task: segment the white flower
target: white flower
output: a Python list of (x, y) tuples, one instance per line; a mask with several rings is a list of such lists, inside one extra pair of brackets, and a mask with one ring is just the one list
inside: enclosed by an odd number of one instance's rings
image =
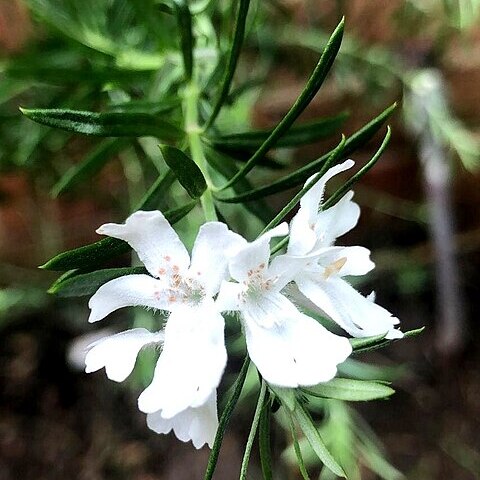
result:
[[(399, 338), (404, 335), (393, 327), (400, 322), (386, 310), (358, 292), (342, 277), (364, 275), (373, 269), (374, 265), (370, 258), (370, 251), (362, 246), (346, 247), (332, 246), (336, 239), (350, 230), (357, 224), (361, 208), (352, 200), (353, 192), (349, 192), (333, 207), (319, 212), (326, 182), (336, 174), (352, 167), (355, 162), (349, 160), (332, 168), (302, 197), (300, 209), (291, 222), (290, 238), (286, 257), (297, 258), (297, 273), (293, 278), (300, 292), (304, 295), (347, 332), (356, 337), (362, 337), (385, 334), (387, 338)], [(305, 185), (312, 181), (312, 176)]]
[(117, 382), (122, 382), (130, 375), (134, 368), (139, 351), (145, 346), (151, 344), (163, 344), (164, 336), (163, 332), (152, 333), (143, 328), (136, 328), (102, 338), (90, 344), (87, 348), (87, 352), (85, 358), (85, 370), (87, 374), (105, 368), (106, 374), (108, 378)]
[[(142, 328), (137, 328), (103, 338), (89, 346), (85, 361), (87, 373), (96, 371), (105, 367), (108, 378), (120, 382), (126, 379), (133, 370), (139, 351), (147, 345), (162, 345), (164, 340), (163, 332), (152, 333)], [(178, 439), (185, 442), (191, 441), (196, 448), (201, 448), (206, 442), (211, 448), (218, 425), (216, 402), (216, 391), (214, 390), (202, 405), (196, 408), (188, 407), (170, 418), (163, 418), (161, 410), (147, 415), (147, 426), (157, 433), (168, 433), (173, 430)]]
[(248, 351), (251, 358), (266, 381), (275, 385), (287, 387), (296, 387), (302, 385), (313, 385), (330, 380), (336, 373), (336, 366), (347, 358), (352, 350), (348, 340), (331, 333), (313, 319), (299, 312), (293, 303), (282, 294), (281, 290), (291, 279), (289, 260), (277, 262), (275, 258), (269, 266), (270, 251), (269, 244), (272, 237), (288, 234), (287, 224), (282, 224), (263, 235), (253, 242), (244, 244), (230, 260), (229, 269), (231, 277), (239, 283), (224, 282), (221, 288), (218, 300), (223, 309), (240, 312), (245, 331)]
[(173, 417), (169, 419), (165, 419), (162, 415), (161, 411), (147, 414), (147, 424), (150, 429), (160, 434), (166, 434), (173, 430), (177, 438), (183, 442), (187, 442), (191, 440), (195, 448), (200, 449), (205, 443), (212, 448), (218, 426), (217, 405), (216, 391), (214, 391), (202, 406), (195, 408), (188, 408)]
[[(219, 384), (227, 359), (224, 341), (224, 320), (213, 299), (226, 276), (227, 268), (227, 254), (230, 248), (245, 240), (227, 229), (225, 224), (218, 222), (208, 222), (201, 227), (194, 245), (191, 259), (185, 247), (174, 230), (160, 212), (145, 212), (139, 211), (131, 215), (124, 224), (105, 224), (96, 232), (127, 241), (136, 252), (150, 274), (130, 275), (115, 279), (101, 286), (91, 299), (89, 305), (91, 309), (90, 322), (95, 322), (121, 307), (139, 305), (171, 312), (164, 329), (164, 346), (156, 366), (152, 382), (139, 397), (139, 409), (147, 414), (161, 411), (161, 416), (167, 421), (190, 408), (197, 409), (207, 402)], [(127, 362), (125, 352), (119, 350), (111, 353), (119, 362)]]

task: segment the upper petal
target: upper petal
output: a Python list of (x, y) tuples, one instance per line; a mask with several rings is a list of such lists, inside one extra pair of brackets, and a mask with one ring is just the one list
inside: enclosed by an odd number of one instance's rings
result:
[(166, 434), (173, 430), (177, 438), (183, 442), (187, 442), (191, 440), (195, 448), (199, 449), (205, 444), (212, 448), (218, 426), (216, 391), (214, 391), (204, 404), (195, 408), (187, 408), (171, 418), (167, 419), (163, 418), (161, 410), (147, 415), (147, 423), (148, 427), (157, 433), (161, 433)]
[[(270, 306), (263, 305), (262, 308), (247, 310), (243, 312), (248, 352), (261, 374), (269, 383), (285, 387), (292, 387), (312, 385), (327, 381), (335, 376), (337, 365), (345, 360), (350, 354), (352, 349), (349, 341), (345, 338), (334, 335), (313, 319), (299, 312), (292, 303), (280, 294), (276, 294), (270, 298)], [(267, 313), (269, 320), (262, 319), (262, 311)]]
[(136, 251), (140, 259), (150, 273), (157, 277), (169, 272), (172, 268), (177, 267), (180, 273), (184, 273), (189, 265), (190, 261), (188, 252), (175, 231), (160, 211), (137, 211), (128, 217), (124, 225), (111, 223), (103, 225), (97, 229), (97, 233), (124, 240)]
[(320, 246), (329, 246), (333, 244), (337, 238), (343, 235), (352, 229), (357, 225), (360, 214), (360, 207), (356, 203), (352, 201), (353, 195), (353, 191), (348, 191), (339, 202), (330, 208), (319, 212), (316, 220), (314, 229), (317, 240), (316, 243), (316, 249)]
[(189, 407), (197, 407), (203, 404), (219, 384), (226, 363), (227, 357), (224, 340), (224, 319), (214, 308), (202, 306), (197, 308), (183, 307), (174, 310), (167, 321), (163, 351), (157, 363), (152, 382), (139, 397), (139, 409), (146, 413), (152, 413), (161, 409), (163, 418), (171, 418)]
[(237, 251), (231, 259), (229, 265), (230, 275), (236, 280), (240, 282), (248, 280), (252, 273), (258, 270), (262, 271), (268, 267), (270, 255), (270, 244), (271, 238), (278, 236), (283, 236), (288, 234), (288, 225), (283, 223), (268, 231), (251, 243), (247, 243)]
[[(307, 253), (314, 247), (316, 240), (316, 236), (314, 230), (320, 206), (323, 196), (326, 184), (328, 180), (339, 173), (351, 168), (354, 164), (353, 160), (348, 160), (329, 169), (313, 187), (304, 195), (300, 201), (300, 209), (293, 219), (290, 225), (290, 237), (288, 249), (289, 253), (296, 255), (303, 255)], [(306, 181), (305, 187), (316, 178), (315, 174)]]
[(112, 312), (122, 307), (139, 305), (159, 309), (167, 309), (169, 306), (164, 295), (158, 295), (165, 288), (162, 282), (147, 275), (141, 274), (137, 275), (128, 275), (114, 279), (102, 285), (90, 299), (89, 304), (91, 311), (88, 321), (93, 322), (99, 321)]
[(345, 281), (340, 278), (331, 278), (325, 281), (313, 281), (309, 277), (296, 280), (299, 290), (342, 328), (355, 337), (365, 337), (386, 334), (387, 339), (400, 338), (404, 335), (393, 327), (399, 323), (398, 319), (385, 309), (362, 295)]
[(148, 344), (161, 342), (163, 339), (163, 332), (152, 333), (143, 328), (135, 328), (99, 340), (90, 345), (85, 360), (85, 371), (88, 373), (93, 372), (105, 367), (107, 377), (112, 380), (120, 382), (126, 379), (130, 374), (134, 367), (138, 353), (142, 347)]
[(222, 280), (226, 279), (228, 259), (233, 251), (247, 244), (246, 240), (241, 236), (229, 230), (226, 224), (219, 222), (208, 222), (201, 226), (193, 247), (190, 271), (190, 276), (197, 279), (203, 286), (208, 296), (213, 296), (218, 292)]

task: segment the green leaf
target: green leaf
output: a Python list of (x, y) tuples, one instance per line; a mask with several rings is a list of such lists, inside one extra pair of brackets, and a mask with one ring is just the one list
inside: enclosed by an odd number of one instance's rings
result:
[(220, 417), (212, 449), (210, 453), (206, 470), (204, 480), (211, 480), (215, 471), (224, 435), (229, 422), (233, 413), (233, 411), (240, 397), (247, 374), (250, 363), (250, 360), (247, 355), (240, 372), (233, 386), (233, 390)]
[(228, 96), (231, 84), (236, 68), (244, 38), (245, 32), (246, 20), (249, 8), (250, 0), (239, 0), (239, 5), (235, 22), (233, 40), (229, 52), (227, 64), (218, 96), (206, 125), (206, 130), (212, 126)]
[(303, 457), (296, 430), (292, 415), (289, 412), (288, 415), (293, 444), (295, 454), (301, 475), (304, 480), (310, 480), (305, 464)]
[[(168, 169), (163, 175), (159, 176), (157, 180), (151, 186), (145, 194), (134, 211), (141, 210), (147, 211), (159, 209), (158, 208), (161, 198), (164, 198), (167, 190), (168, 190), (175, 180), (175, 176), (172, 170)], [(195, 204), (194, 202), (192, 208)]]
[(242, 460), (239, 478), (239, 480), (247, 480), (247, 474), (251, 453), (252, 448), (260, 420), (261, 415), (265, 402), (266, 395), (267, 391), (267, 386), (266, 381), (262, 379), (261, 383), (261, 387), (255, 411), (246, 445), (245, 446), (244, 454)]
[(306, 393), (317, 397), (337, 399), (347, 401), (366, 401), (384, 398), (391, 396), (395, 391), (384, 383), (379, 382), (367, 381), (339, 378), (334, 378), (328, 382), (301, 389)]
[[(313, 122), (292, 127), (284, 136), (280, 138), (276, 145), (278, 148), (285, 147), (291, 147), (311, 143), (330, 136), (339, 130), (349, 115), (345, 112), (336, 116), (323, 119)], [(263, 130), (261, 131), (253, 131), (229, 135), (225, 135), (214, 137), (209, 139), (214, 147), (221, 150), (227, 150), (246, 149), (255, 150), (259, 148), (262, 144), (271, 134), (272, 130)]]
[(345, 143), (345, 138), (343, 135), (341, 141), (339, 144), (314, 178), (292, 198), (282, 210), (267, 224), (262, 232), (262, 234), (278, 225), (296, 206), (300, 202), (302, 197), (319, 182), (324, 174), (332, 164), (336, 163), (337, 159), (341, 156)]
[(125, 102), (114, 103), (108, 106), (108, 110), (111, 112), (134, 112), (139, 113), (144, 112), (152, 114), (156, 114), (169, 112), (181, 106), (181, 100), (177, 97), (167, 97), (155, 101), (140, 99), (142, 100), (132, 100)]
[(258, 440), (260, 461), (263, 475), (263, 480), (273, 480), (273, 476), (271, 452), (271, 439), (270, 434), (271, 424), (270, 426), (271, 418), (271, 405), (269, 399), (270, 396), (267, 390), (267, 398), (260, 417), (259, 428), (259, 436)]
[(311, 446), (315, 453), (325, 466), (338, 476), (346, 479), (346, 475), (342, 468), (332, 456), (325, 445), (321, 436), (308, 412), (305, 410), (304, 406), (297, 401), (297, 405), (294, 412), (294, 415), (298, 424)]
[(92, 244), (87, 245), (60, 253), (39, 267), (48, 270), (61, 271), (75, 269), (86, 269), (97, 266), (112, 258), (119, 256), (129, 251), (130, 247), (126, 242), (116, 239), (108, 237)]
[(192, 19), (188, 3), (184, 0), (173, 0), (174, 9), (178, 27), (180, 34), (180, 40), (183, 60), (186, 80), (192, 79), (193, 65), (194, 38), (192, 34)]
[(165, 145), (160, 147), (161, 151), (165, 161), (175, 174), (178, 180), (192, 198), (196, 199), (202, 196), (207, 187), (205, 179), (200, 169), (190, 157), (188, 157), (184, 152), (174, 147)]
[(176, 140), (182, 136), (182, 130), (152, 114), (137, 112), (112, 112), (102, 113), (64, 109), (26, 109), (20, 108), (21, 112), (30, 119), (38, 123), (52, 127), (81, 134), (105, 137), (137, 137), (152, 136), (164, 140)]
[[(108, 237), (97, 242), (58, 254), (40, 267), (47, 270), (62, 271), (74, 269), (87, 269), (91, 267), (95, 268), (109, 260), (129, 251), (130, 247), (127, 242), (113, 238)], [(165, 212), (165, 217), (172, 225), (185, 216), (195, 205), (195, 201), (188, 204)]]
[(355, 183), (367, 173), (376, 163), (378, 161), (385, 150), (390, 140), (391, 136), (391, 130), (389, 126), (387, 126), (387, 132), (381, 145), (369, 162), (365, 165), (354, 175), (347, 180), (337, 191), (332, 194), (326, 202), (322, 205), (322, 209), (325, 210), (331, 207), (337, 203), (352, 187)]
[(284, 117), (260, 147), (239, 172), (223, 186), (223, 189), (228, 188), (241, 178), (248, 174), (265, 155), (289, 129), (298, 117), (312, 100), (322, 85), (332, 65), (340, 47), (343, 35), (344, 27), (344, 19), (342, 19), (330, 38), (325, 48), (317, 65), (311, 75), (304, 89), (293, 105)]
[[(251, 154), (251, 150), (246, 149), (242, 148), (234, 149), (225, 149), (214, 147), (212, 143), (208, 139), (203, 137), (205, 149), (209, 148), (220, 154), (224, 155), (228, 155), (235, 163), (239, 162), (244, 164), (248, 159)], [(267, 155), (259, 161), (258, 165), (264, 168), (267, 168), (273, 170), (281, 170), (285, 169), (285, 165), (274, 159), (271, 155)], [(246, 180), (244, 178), (240, 180)]]
[(351, 357), (350, 357), (339, 365), (337, 369), (342, 378), (351, 378), (359, 380), (380, 381), (385, 381), (390, 382), (404, 377), (408, 372), (408, 367), (402, 364), (390, 366), (376, 364), (372, 364), (357, 360)]
[(128, 144), (128, 141), (121, 139), (108, 139), (99, 144), (93, 151), (89, 153), (83, 161), (71, 167), (60, 179), (53, 187), (51, 193), (52, 197), (57, 197), (76, 186), (83, 181), (91, 178), (98, 173), (111, 158)]
[[(204, 151), (207, 161), (211, 166), (225, 177), (228, 178), (232, 177), (238, 170), (234, 159), (225, 153), (217, 151), (208, 145), (205, 145), (205, 149)], [(259, 201), (247, 202), (243, 206), (263, 222), (266, 223), (270, 220), (272, 214), (270, 206), (263, 200), (257, 200)], [(252, 185), (249, 179), (243, 178), (232, 187), (235, 192), (247, 191), (252, 189)]]
[(295, 410), (297, 403), (295, 392), (295, 389), (269, 385), (270, 389), (280, 401), (284, 407), (293, 412)]
[(48, 293), (53, 293), (53, 290), (61, 283), (84, 272), (84, 271), (77, 269), (73, 269), (65, 272), (53, 282), (48, 291)]
[[(255, 200), (284, 191), (297, 186), (302, 183), (320, 168), (335, 150), (331, 150), (318, 159), (286, 176), (269, 184), (238, 195), (234, 197), (223, 197), (219, 195), (214, 195), (217, 200), (230, 203), (241, 203), (247, 201)], [(354, 151), (368, 142), (378, 131), (395, 109), (397, 104), (393, 104), (374, 119), (367, 124), (346, 140), (342, 156), (339, 160), (344, 159)]]
[[(354, 348), (354, 354), (363, 353), (375, 350), (386, 347), (392, 343), (403, 339), (410, 338), (414, 337), (421, 334), (425, 330), (425, 326), (421, 328), (405, 332), (403, 337), (399, 339), (379, 339), (375, 341), (372, 339), (367, 345), (363, 346), (356, 346), (352, 345)], [(353, 339), (351, 339), (351, 344)]]
[(67, 278), (61, 277), (49, 288), (48, 293), (55, 294), (61, 297), (68, 297), (89, 296), (96, 292), (99, 287), (105, 283), (116, 278), (126, 275), (139, 274), (143, 274), (148, 273), (144, 267), (129, 267), (125, 268), (118, 268), (106, 269), (85, 273), (81, 273)]
[(360, 350), (367, 347), (374, 346), (382, 342), (386, 338), (387, 333), (383, 334), (369, 337), (359, 338), (350, 338), (349, 340), (351, 344), (354, 351)]

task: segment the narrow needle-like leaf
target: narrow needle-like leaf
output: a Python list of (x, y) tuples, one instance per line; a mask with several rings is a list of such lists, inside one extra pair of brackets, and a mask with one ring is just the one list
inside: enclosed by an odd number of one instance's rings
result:
[(375, 154), (369, 162), (346, 182), (322, 205), (322, 209), (325, 210), (336, 204), (350, 189), (352, 186), (354, 184), (374, 166), (381, 156), (385, 150), (390, 140), (391, 136), (391, 130), (389, 126), (387, 128), (387, 132), (381, 145)]
[[(321, 210), (325, 210), (333, 205), (342, 198), (345, 193), (350, 189), (353, 184), (357, 181), (378, 161), (388, 144), (391, 133), (390, 127), (387, 127), (387, 133), (380, 147), (370, 161), (358, 172), (353, 176), (341, 187), (333, 194), (326, 203), (320, 206)], [(275, 254), (287, 245), (290, 236), (287, 235), (271, 249), (271, 255)], [(329, 166), (333, 163), (332, 158), (334, 154), (336, 158), (341, 157), (346, 144), (344, 141), (343, 145), (343, 149), (336, 153), (334, 151), (326, 162)], [(285, 215), (281, 216), (283, 209), (270, 223), (264, 230), (265, 231), (272, 228)], [(301, 194), (300, 198), (307, 192), (302, 192), (306, 189), (308, 190), (309, 185), (299, 192), (285, 208), (285, 209)], [(326, 169), (322, 169), (318, 175), (317, 179), (319, 179)], [(336, 149), (337, 150), (341, 147), (341, 143)]]
[(345, 144), (345, 137), (342, 135), (342, 140), (332, 153), (329, 158), (324, 164), (320, 170), (313, 179), (292, 198), (288, 203), (269, 223), (262, 232), (262, 234), (278, 225), (284, 217), (290, 213), (300, 201), (303, 196), (319, 181), (330, 166), (336, 162), (341, 155)]
[[(282, 178), (268, 184), (249, 191), (244, 192), (233, 197), (226, 197), (216, 194), (215, 198), (220, 201), (230, 203), (241, 203), (266, 197), (289, 189), (301, 184), (310, 176), (319, 170), (331, 154), (331, 150), (316, 160), (304, 166)], [(345, 158), (351, 153), (368, 142), (380, 128), (396, 108), (396, 104), (393, 104), (372, 120), (365, 125), (351, 136), (347, 138), (341, 159)]]
[(74, 187), (82, 182), (90, 179), (96, 175), (110, 159), (129, 143), (126, 139), (114, 138), (105, 140), (86, 156), (83, 161), (71, 167), (60, 179), (53, 187), (51, 193), (52, 197), (57, 197), (66, 191)]
[(266, 383), (262, 378), (261, 388), (250, 431), (245, 449), (244, 455), (242, 460), (241, 469), (240, 473), (239, 480), (247, 480), (247, 472), (252, 448), (258, 427), (262, 410), (264, 405), (265, 398), (267, 389)]
[(273, 480), (272, 462), (271, 455), (270, 423), (271, 417), (271, 404), (269, 400), (270, 394), (267, 390), (266, 399), (260, 418), (259, 427), (259, 449), (260, 459), (263, 477), (263, 480)]
[(299, 443), (295, 425), (291, 413), (288, 413), (288, 415), (293, 444), (298, 466), (301, 474), (304, 480), (311, 480), (306, 469), (302, 454)]
[[(355, 339), (351, 339), (353, 349), (353, 353), (356, 354), (363, 353), (376, 350), (387, 346), (401, 339), (379, 339), (376, 341), (372, 341), (365, 345), (356, 346), (354, 340)], [(404, 333), (403, 339), (414, 337), (422, 333), (426, 329), (424, 327), (417, 329), (408, 331)]]
[(211, 480), (215, 471), (221, 446), (222, 444), (224, 435), (234, 409), (239, 399), (247, 374), (250, 363), (249, 357), (246, 357), (239, 374), (234, 384), (232, 393), (221, 415), (214, 442), (208, 461), (207, 468), (205, 473), (204, 480)]
[(328, 468), (339, 477), (346, 478), (346, 475), (342, 468), (329, 452), (322, 439), (318, 430), (309, 414), (305, 408), (301, 403), (297, 402), (297, 406), (294, 412), (295, 417), (299, 425), (312, 448), (318, 457), (324, 464)]
[(222, 82), (221, 88), (212, 112), (206, 124), (206, 129), (212, 126), (228, 96), (231, 84), (236, 68), (244, 38), (245, 32), (246, 20), (249, 8), (250, 0), (240, 0), (234, 28), (234, 36), (229, 54), (227, 65)]
[(173, 0), (174, 8), (180, 35), (180, 40), (184, 66), (186, 80), (190, 80), (192, 78), (193, 68), (193, 59), (194, 39), (192, 31), (192, 19), (189, 7), (186, 0)]
[(257, 151), (253, 155), (239, 172), (222, 187), (223, 190), (233, 185), (240, 179), (247, 175), (265, 155), (270, 149), (274, 147), (283, 134), (288, 131), (291, 126), (312, 100), (322, 85), (332, 65), (340, 47), (343, 35), (344, 27), (344, 19), (342, 19), (330, 38), (325, 48), (317, 65), (311, 75), (304, 89), (293, 105), (284, 117)]

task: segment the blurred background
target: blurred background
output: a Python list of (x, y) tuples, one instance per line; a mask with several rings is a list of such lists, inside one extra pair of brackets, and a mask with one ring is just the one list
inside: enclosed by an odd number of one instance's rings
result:
[[(391, 120), (393, 138), (382, 159), (355, 188), (355, 197), (362, 207), (361, 224), (341, 242), (370, 247), (377, 266), (364, 289), (375, 289), (379, 302), (401, 319), (404, 330), (426, 326), (425, 333), (360, 359), (375, 364), (363, 376), (393, 381), (397, 392), (390, 400), (350, 406), (372, 430), (378, 456), (357, 461), (361, 479), (404, 478), (417, 480), (480, 479), (480, 361), (479, 334), (480, 291), (478, 279), (480, 255), (480, 3), (476, 0), (267, 0), (256, 2), (237, 77), (252, 83), (240, 101), (220, 119), (225, 126), (266, 128), (276, 124), (294, 102), (328, 37), (342, 15), (346, 17), (346, 37), (328, 82), (303, 115), (305, 121), (349, 111), (342, 132), (353, 132), (396, 100), (400, 105)], [(97, 240), (94, 230), (105, 221), (120, 220), (145, 189), (145, 174), (136, 157), (144, 155), (136, 146), (115, 153), (93, 180), (65, 190), (60, 182), (69, 168), (80, 163), (99, 141), (39, 126), (23, 117), (17, 107), (67, 107), (96, 110), (118, 94), (118, 85), (127, 82), (140, 92), (155, 60), (155, 48), (133, 62), (131, 53), (144, 33), (125, 16), (116, 18), (119, 33), (109, 31), (110, 41), (125, 41), (125, 50), (115, 52), (117, 68), (106, 73), (99, 56), (112, 46), (97, 34), (103, 28), (89, 2), (33, 0), (0, 0), (0, 479), (131, 479), (140, 480), (201, 478), (209, 452), (148, 431), (135, 403), (141, 380), (135, 377), (127, 386), (108, 382), (102, 372), (87, 376), (80, 369), (79, 346), (95, 328), (87, 324), (87, 298), (58, 298), (46, 292), (56, 275), (36, 268), (56, 253)], [(253, 408), (247, 393), (225, 442), (216, 479), (236, 478)], [(297, 167), (319, 156), (338, 142), (338, 135), (307, 147), (278, 152), (278, 157)], [(273, 436), (280, 478), (301, 478), (288, 450), (288, 443), (279, 426)], [(266, 198), (271, 211), (279, 211), (293, 192)], [(369, 159), (375, 150), (375, 142), (353, 155), (360, 162)], [(268, 182), (274, 174), (263, 172), (260, 181)], [(250, 478), (261, 477), (253, 465)], [(127, 325), (129, 312), (121, 317)]]

